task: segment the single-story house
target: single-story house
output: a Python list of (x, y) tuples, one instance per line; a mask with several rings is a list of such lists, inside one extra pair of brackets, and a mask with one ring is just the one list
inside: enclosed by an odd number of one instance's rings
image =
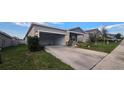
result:
[(82, 32), (83, 34), (77, 36), (77, 41), (80, 42), (85, 42), (89, 41), (89, 33), (86, 32), (79, 27), (77, 27), (69, 29), (69, 31)]
[(89, 35), (90, 34), (84, 31), (84, 34), (83, 35), (79, 35), (78, 38), (79, 43), (80, 42), (85, 42), (83, 43), (90, 41)]
[[(123, 39), (118, 39), (116, 38), (116, 34), (112, 34), (108, 33), (107, 36), (108, 39), (106, 40), (113, 41), (121, 41)], [(121, 35), (121, 37), (122, 37), (122, 36)]]
[(6, 33), (1, 31), (0, 32), (0, 47), (2, 48), (7, 47), (12, 45), (12, 37)]
[(116, 34), (112, 34), (108, 33), (107, 36), (107, 37), (111, 39), (115, 39), (116, 38)]
[(79, 27), (68, 29), (64, 29), (48, 26), (35, 23), (32, 23), (31, 26), (30, 26), (28, 31), (25, 37), (24, 38), (24, 39), (27, 44), (27, 37), (30, 36), (32, 37), (37, 36), (39, 39), (39, 44), (42, 45), (67, 45), (70, 41), (72, 46), (74, 44), (72, 43), (78, 42), (78, 36), (80, 35), (84, 35), (84, 34), (83, 30)]
[(101, 31), (97, 28), (93, 29), (92, 29), (85, 31), (90, 34), (97, 35), (97, 37), (102, 37), (103, 34), (102, 31)]
[(20, 41), (20, 39), (16, 37), (13, 37), (2, 31), (0, 31), (0, 48), (9, 47), (10, 46), (14, 46), (20, 44), (21, 44)]

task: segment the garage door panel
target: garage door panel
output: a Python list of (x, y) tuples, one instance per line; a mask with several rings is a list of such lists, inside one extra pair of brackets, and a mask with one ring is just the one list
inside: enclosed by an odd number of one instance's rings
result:
[(66, 36), (58, 34), (44, 33), (40, 33), (40, 42), (38, 42), (42, 45), (65, 45), (64, 38)]

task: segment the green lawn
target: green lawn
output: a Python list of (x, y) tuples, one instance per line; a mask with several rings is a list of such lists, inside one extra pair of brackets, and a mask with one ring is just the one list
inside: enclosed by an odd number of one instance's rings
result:
[(89, 49), (92, 50), (104, 52), (109, 53), (114, 49), (120, 44), (120, 42), (116, 43), (114, 42), (110, 42), (110, 44), (105, 44), (102, 42), (98, 42), (98, 45), (96, 45), (93, 43), (88, 44), (91, 46), (89, 48), (88, 45), (84, 43), (80, 43), (79, 46), (81, 48)]
[(34, 52), (29, 52), (27, 48), (28, 47), (24, 45), (20, 45), (15, 47), (10, 47), (3, 49), (2, 54), (2, 59), (3, 63), (1, 64), (0, 65), (0, 69), (4, 70), (8, 69), (9, 70), (36, 70), (34, 69), (39, 70), (41, 69), (46, 70), (44, 69), (48, 70), (53, 69), (51, 70), (61, 69), (59, 70), (74, 69), (69, 66), (65, 64), (58, 59), (53, 56), (50, 54), (44, 51)]

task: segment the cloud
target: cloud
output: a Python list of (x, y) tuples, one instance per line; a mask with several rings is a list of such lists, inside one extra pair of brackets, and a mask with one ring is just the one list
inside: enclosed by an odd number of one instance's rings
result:
[(29, 27), (31, 23), (37, 23), (47, 25), (49, 24), (46, 22), (13, 22), (15, 25), (25, 27)]
[(108, 31), (115, 34), (120, 33), (124, 35), (124, 24), (118, 24), (114, 25), (111, 25), (106, 27), (107, 30), (108, 28)]
[(47, 22), (30, 22), (30, 24), (33, 23), (45, 25), (49, 25), (49, 23)]
[(30, 23), (28, 22), (13, 22), (14, 24), (19, 26), (28, 27), (30, 26)]
[(62, 22), (50, 22), (48, 23), (55, 24), (65, 24)]
[(114, 27), (123, 28), (124, 28), (124, 24), (116, 24), (114, 25), (106, 26), (106, 29), (110, 29)]
[[(109, 33), (115, 34), (120, 33), (124, 35), (124, 23), (120, 24), (117, 24), (113, 25), (105, 26), (105, 28), (108, 32)], [(100, 26), (98, 29), (101, 31), (102, 31), (102, 27), (104, 26)]]
[(20, 26), (25, 27), (29, 27), (31, 23), (36, 23), (45, 25), (56, 24), (65, 24), (62, 22), (13, 22), (14, 24)]

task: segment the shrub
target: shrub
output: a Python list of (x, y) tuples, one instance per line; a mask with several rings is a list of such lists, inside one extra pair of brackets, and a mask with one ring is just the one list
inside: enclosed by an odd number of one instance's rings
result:
[(29, 35), (28, 40), (28, 49), (33, 52), (33, 51), (37, 51), (44, 50), (44, 46), (40, 46), (39, 43), (39, 39), (36, 35), (35, 37), (30, 37)]

